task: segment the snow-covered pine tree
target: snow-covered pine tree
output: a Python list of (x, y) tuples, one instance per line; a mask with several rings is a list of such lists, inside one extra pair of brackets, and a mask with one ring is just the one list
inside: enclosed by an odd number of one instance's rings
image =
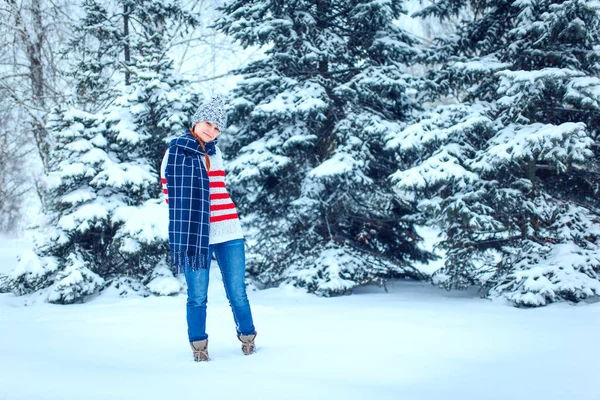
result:
[[(196, 23), (193, 15), (183, 11), (176, 1), (131, 0), (117, 3), (125, 7), (132, 28), (127, 40), (131, 57), (127, 63), (121, 63), (123, 77), (128, 79), (113, 90), (119, 94), (108, 107), (95, 114), (86, 113), (73, 106), (55, 112), (48, 126), (54, 137), (55, 149), (52, 153), (47, 222), (37, 230), (38, 241), (33, 252), (24, 256), (8, 282), (15, 293), (22, 294), (48, 288), (44, 293), (49, 302), (72, 303), (110, 284), (121, 293), (137, 290), (165, 294), (177, 293), (181, 287), (166, 265), (168, 211), (160, 196), (159, 164), (170, 138), (180, 135), (188, 128), (191, 109), (198, 101), (186, 83), (176, 75), (166, 53), (164, 41), (168, 28), (174, 31)], [(118, 18), (107, 18), (111, 22), (123, 24)]]
[(112, 90), (118, 80), (114, 75), (120, 69), (120, 65), (124, 60), (120, 57), (127, 42), (128, 37), (124, 31), (124, 24), (120, 21), (120, 17), (106, 7), (118, 7), (110, 2), (95, 0), (83, 0), (82, 5), (83, 16), (74, 27), (73, 37), (64, 51), (66, 56), (73, 61), (70, 73), (74, 76), (76, 83), (76, 89), (74, 95), (77, 100), (76, 104), (82, 109), (88, 111), (98, 111), (108, 104), (115, 96)]
[(271, 0), (234, 0), (220, 8), (224, 15), (217, 22), (218, 29), (234, 38), (244, 46), (267, 46), (266, 57), (238, 71), (244, 78), (233, 92), (230, 114), (231, 128), (221, 139), (227, 146), (225, 153), (231, 157), (228, 178), (234, 199), (240, 209), (247, 235), (252, 239), (249, 251), (248, 272), (264, 285), (288, 282), (324, 296), (348, 293), (357, 285), (375, 282), (381, 284), (390, 278), (403, 277), (421, 278), (421, 274), (410, 265), (416, 260), (426, 260), (430, 255), (418, 247), (420, 237), (415, 233), (412, 204), (393, 188), (388, 177), (394, 166), (389, 152), (385, 150), (384, 135), (399, 130), (412, 115), (412, 77), (402, 72), (403, 67), (411, 64), (417, 55), (415, 40), (393, 22), (403, 12), (402, 1), (301, 0), (288, 2)]
[(472, 5), (474, 18), (461, 22), (456, 34), (439, 40), (424, 59), (434, 67), (430, 76), (430, 100), (443, 105), (422, 114), (418, 120), (399, 133), (388, 136), (388, 147), (398, 150), (399, 169), (393, 176), (399, 187), (414, 191), (420, 201), (421, 209), (428, 212), (443, 229), (442, 247), (447, 250), (447, 261), (436, 280), (448, 289), (477, 285), (490, 297), (503, 297), (516, 305), (537, 306), (560, 300), (577, 301), (600, 293), (600, 214), (598, 170), (600, 119), (600, 3), (580, 0), (549, 1), (493, 0), (473, 3), (454, 0), (438, 0), (418, 14), (424, 16), (451, 17)]
[[(116, 10), (122, 10), (122, 15), (131, 25), (123, 50), (127, 52), (121, 71), (124, 81), (115, 89), (119, 94), (111, 105), (102, 111), (110, 148), (120, 162), (114, 173), (107, 173), (99, 178), (106, 187), (110, 187), (122, 199), (122, 204), (114, 209), (113, 222), (117, 227), (111, 242), (122, 261), (112, 275), (118, 280), (114, 284), (119, 286), (124, 274), (129, 285), (137, 286), (141, 283), (152, 292), (159, 294), (173, 294), (181, 288), (166, 265), (168, 210), (160, 197), (159, 169), (163, 154), (170, 139), (183, 133), (189, 126), (189, 119), (198, 100), (189, 84), (175, 73), (172, 62), (167, 55), (166, 40), (178, 31), (182, 32), (199, 24), (197, 16), (184, 10), (178, 1), (135, 0), (131, 1), (119, 1)], [(122, 174), (126, 175), (125, 179), (114, 179)]]
[[(129, 84), (131, 76), (130, 68), (135, 68), (135, 59), (140, 50), (140, 38), (151, 40), (148, 46), (158, 53), (158, 44), (165, 52), (173, 38), (186, 34), (188, 30), (199, 26), (198, 15), (187, 10), (179, 0), (170, 0), (162, 2), (150, 0), (83, 0), (82, 7), (84, 15), (74, 27), (74, 34), (65, 50), (66, 55), (72, 62), (71, 74), (76, 78), (76, 97), (79, 108), (96, 111), (105, 107), (120, 94), (111, 90), (122, 83)], [(152, 39), (147, 35), (156, 28), (162, 32), (161, 37)]]
[(115, 245), (124, 259), (126, 268), (122, 271), (137, 277), (145, 284), (154, 277), (172, 276), (167, 267), (168, 245), (168, 209), (160, 195), (161, 191), (158, 173), (163, 155), (170, 140), (184, 133), (190, 126), (189, 119), (200, 100), (186, 81), (174, 73), (172, 60), (166, 58), (162, 38), (164, 34), (156, 25), (152, 31), (146, 26), (146, 33), (138, 45), (139, 52), (129, 68), (130, 84), (123, 86), (119, 97), (104, 112), (111, 149), (119, 158), (121, 167), (125, 172), (132, 166), (142, 169), (148, 173), (139, 175), (139, 179), (135, 186), (123, 185), (107, 173), (105, 184), (120, 192), (123, 199), (127, 199), (122, 206), (115, 210), (115, 221), (122, 223), (115, 235)]
[(103, 129), (96, 115), (74, 110), (54, 110), (48, 119), (47, 128), (52, 134), (53, 150), (50, 159), (46, 199), (48, 210), (35, 231), (33, 251), (22, 256), (18, 265), (9, 278), (9, 285), (15, 294), (20, 295), (46, 289), (46, 299), (51, 302), (72, 303), (80, 300), (83, 296), (93, 294), (104, 286), (104, 280), (93, 271), (95, 265), (105, 265), (112, 264), (110, 253), (107, 249), (112, 235), (109, 212), (114, 205), (95, 184), (94, 179), (100, 171), (113, 163), (107, 152), (107, 141), (103, 134)]

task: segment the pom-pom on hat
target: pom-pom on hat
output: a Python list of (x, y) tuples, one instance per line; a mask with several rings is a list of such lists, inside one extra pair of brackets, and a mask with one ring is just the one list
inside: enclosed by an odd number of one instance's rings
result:
[(198, 122), (206, 121), (211, 122), (216, 124), (221, 131), (227, 126), (227, 114), (225, 108), (225, 100), (223, 96), (214, 96), (211, 100), (202, 104), (193, 115), (192, 124), (194, 125)]

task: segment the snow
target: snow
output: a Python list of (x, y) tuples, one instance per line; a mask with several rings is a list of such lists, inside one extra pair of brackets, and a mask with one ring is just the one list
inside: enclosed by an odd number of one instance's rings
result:
[(83, 152), (91, 149), (92, 147), (91, 143), (87, 140), (83, 139), (78, 139), (66, 144), (65, 148), (73, 152)]
[(555, 79), (581, 77), (584, 74), (582, 72), (565, 68), (544, 68), (540, 70), (525, 71), (521, 70), (516, 71), (506, 70), (497, 72), (498, 76), (509, 78), (513, 81), (518, 82), (528, 82), (532, 83), (541, 79)]
[[(453, 113), (461, 112), (461, 107), (451, 106), (437, 108), (432, 115), (424, 118), (420, 121), (410, 125), (400, 132), (392, 129), (386, 137), (387, 142), (386, 147), (391, 149), (396, 148), (403, 150), (410, 149), (421, 150), (424, 146), (437, 141), (445, 142), (455, 137), (463, 132), (474, 129), (479, 126), (487, 126), (491, 124), (490, 119), (482, 114), (483, 110), (478, 109), (477, 105), (472, 108), (471, 114), (465, 117), (462, 121), (453, 123), (448, 126), (449, 121)], [(438, 127), (438, 125), (443, 125), (443, 127)]]
[(30, 248), (29, 250), (22, 251), (18, 254), (14, 253), (10, 255), (16, 259), (18, 256), (19, 261), (16, 267), (10, 271), (0, 271), (1, 273), (9, 273), (14, 277), (21, 275), (27, 275), (36, 278), (42, 278), (44, 274), (48, 272), (48, 270), (53, 271), (58, 267), (52, 258), (46, 259), (47, 264), (43, 265), (39, 258)]
[[(503, 69), (510, 67), (510, 63), (504, 63), (497, 60), (492, 56), (487, 56), (477, 60), (465, 62), (456, 62), (452, 64), (452, 68), (463, 73), (473, 73), (488, 74)], [(513, 71), (506, 71), (507, 74)]]
[(136, 187), (142, 187), (149, 184), (149, 182), (154, 182), (156, 178), (149, 170), (148, 166), (144, 165), (137, 165), (126, 162), (117, 163), (107, 160), (103, 166), (103, 170), (94, 177), (91, 182), (94, 185), (101, 186), (105, 185), (120, 188), (129, 185)]
[(154, 294), (165, 296), (174, 295), (181, 293), (182, 287), (183, 279), (174, 277), (172, 272), (164, 261), (157, 266), (153, 272), (151, 281), (147, 284), (147, 288)]
[(317, 140), (319, 138), (315, 135), (309, 134), (299, 134), (297, 135), (293, 135), (286, 139), (282, 146), (284, 148), (292, 147), (304, 143), (311, 144)]
[(319, 177), (333, 175), (343, 174), (352, 171), (355, 161), (349, 155), (336, 153), (332, 158), (326, 160), (318, 166), (309, 172), (309, 177)]
[(75, 177), (83, 175), (85, 172), (85, 165), (82, 163), (71, 163), (63, 166), (59, 172), (52, 174), (52, 177), (58, 176), (60, 178)]
[(91, 164), (100, 163), (109, 160), (109, 158), (105, 151), (97, 148), (92, 148), (87, 152), (79, 156), (79, 160), (84, 163)]
[(78, 230), (81, 232), (85, 232), (90, 228), (89, 223), (92, 223), (96, 220), (101, 220), (106, 219), (108, 215), (108, 211), (104, 203), (106, 202), (101, 197), (97, 202), (84, 204), (78, 207), (75, 211), (60, 218), (58, 222), (58, 227), (67, 231)]
[(573, 78), (567, 86), (567, 92), (565, 95), (566, 99), (582, 101), (580, 102), (587, 107), (594, 108), (600, 108), (600, 79), (598, 78), (586, 76), (586, 77)]
[(152, 244), (156, 239), (168, 240), (168, 224), (169, 220), (168, 213), (168, 205), (161, 199), (151, 199), (139, 207), (131, 206), (122, 206), (115, 209), (113, 220), (119, 222), (124, 222), (123, 226), (119, 229), (118, 237), (125, 236), (130, 236), (143, 243)]
[(321, 98), (326, 97), (325, 89), (320, 85), (308, 81), (301, 87), (294, 87), (293, 90), (284, 90), (268, 103), (261, 104), (256, 106), (253, 112), (256, 116), (274, 113), (297, 113), (295, 112), (307, 113), (313, 110), (317, 110), (325, 109), (327, 105)]
[(355, 282), (344, 277), (351, 276), (354, 271), (361, 268), (359, 259), (352, 257), (351, 252), (344, 248), (325, 248), (314, 261), (308, 258), (306, 264), (302, 268), (288, 272), (285, 277), (295, 277), (316, 287), (316, 291), (320, 293), (325, 293), (332, 292), (343, 293), (355, 286)]
[(108, 144), (108, 142), (105, 137), (101, 134), (97, 134), (95, 137), (90, 140), (90, 141), (94, 146), (102, 148), (107, 146)]
[(391, 175), (391, 179), (400, 187), (413, 187), (422, 188), (429, 185), (433, 185), (438, 182), (455, 179), (459, 182), (463, 180), (472, 180), (474, 181), (478, 179), (478, 175), (471, 172), (461, 166), (458, 159), (447, 150), (452, 148), (448, 145), (417, 166), (403, 171), (399, 170)]
[(498, 161), (519, 159), (536, 157), (541, 160), (545, 160), (557, 162), (561, 161), (566, 165), (560, 165), (561, 169), (565, 169), (568, 161), (573, 160), (583, 162), (586, 158), (593, 157), (593, 152), (586, 147), (593, 146), (593, 140), (586, 135), (584, 123), (580, 122), (576, 123), (569, 122), (558, 125), (537, 123), (521, 126), (511, 124), (500, 130), (496, 137), (490, 140), (491, 146), (479, 161), (472, 163), (472, 166), (483, 170), (491, 170), (497, 167)]
[(80, 298), (82, 294), (92, 294), (101, 288), (105, 283), (104, 279), (99, 276), (88, 269), (85, 262), (72, 253), (68, 258), (69, 265), (64, 270), (59, 272), (56, 278), (56, 281), (43, 296), (48, 296), (47, 301), (56, 302), (71, 303)]
[[(138, 132), (139, 128), (129, 113), (129, 110), (133, 115), (137, 112), (142, 112), (139, 108), (145, 106), (142, 104), (134, 104), (129, 106), (129, 109), (118, 109), (116, 108), (112, 109), (106, 114), (105, 119), (108, 122), (117, 122), (111, 127), (114, 131), (118, 132), (117, 139), (124, 142), (134, 145), (139, 143), (142, 137)], [(125, 99), (119, 98), (120, 102), (125, 102)]]
[(241, 181), (260, 174), (262, 170), (275, 170), (286, 166), (290, 162), (289, 158), (272, 153), (269, 148), (269, 144), (263, 139), (255, 141), (244, 147), (236, 158), (228, 163), (228, 167), (230, 171), (236, 171), (236, 174), (229, 174), (229, 179), (237, 176)]
[[(534, 309), (517, 309), (500, 302), (481, 300), (475, 292), (447, 292), (423, 283), (396, 281), (387, 285), (388, 293), (377, 287), (357, 288), (352, 296), (320, 298), (287, 286), (248, 293), (258, 333), (256, 355), (244, 356), (234, 332), (234, 324), (217, 265), (212, 265), (210, 281), (208, 315), (209, 350), (212, 362), (194, 364), (187, 340), (185, 314), (186, 296), (121, 298), (114, 292), (96, 297), (87, 303), (65, 306), (41, 303), (24, 308), (26, 298), (0, 293), (0, 355), (0, 398), (25, 399), (175, 399), (202, 398), (225, 399), (386, 399), (426, 400), (431, 399), (549, 400), (560, 399), (596, 400), (599, 349), (596, 342), (600, 326), (600, 303), (581, 303), (576, 306), (560, 303)], [(27, 248), (27, 242), (0, 240), (0, 266), (14, 266), (15, 249)]]
[(67, 193), (60, 198), (63, 203), (68, 203), (74, 205), (82, 203), (93, 200), (93, 199), (97, 198), (97, 194), (88, 187), (82, 187)]

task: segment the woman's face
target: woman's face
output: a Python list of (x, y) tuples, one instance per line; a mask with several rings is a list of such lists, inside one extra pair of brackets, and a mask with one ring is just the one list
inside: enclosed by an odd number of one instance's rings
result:
[(220, 130), (217, 125), (211, 122), (205, 121), (197, 122), (194, 126), (193, 130), (193, 134), (197, 139), (207, 143), (213, 140), (220, 134)]

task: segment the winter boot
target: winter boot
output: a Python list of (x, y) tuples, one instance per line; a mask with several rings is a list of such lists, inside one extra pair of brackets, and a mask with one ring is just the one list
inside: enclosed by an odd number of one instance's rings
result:
[(208, 340), (208, 339), (198, 341), (190, 342), (190, 346), (192, 347), (193, 351), (194, 361), (198, 362), (203, 361), (210, 361), (207, 348)]
[(238, 335), (238, 339), (242, 342), (242, 350), (246, 356), (255, 353), (256, 349), (255, 344), (255, 338), (257, 334), (258, 333), (253, 333), (255, 334), (247, 335)]

